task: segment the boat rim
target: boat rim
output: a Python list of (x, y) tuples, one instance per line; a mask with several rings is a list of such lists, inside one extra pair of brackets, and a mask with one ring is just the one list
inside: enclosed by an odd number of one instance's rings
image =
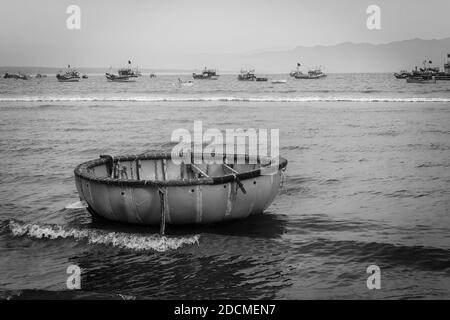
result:
[[(123, 187), (130, 186), (156, 186), (160, 187), (169, 186), (184, 186), (207, 185), (214, 185), (232, 182), (236, 181), (236, 179), (245, 180), (261, 176), (261, 167), (270, 167), (270, 162), (266, 164), (261, 164), (259, 168), (236, 174), (229, 174), (217, 177), (211, 177), (194, 179), (180, 180), (147, 180), (125, 179), (95, 176), (90, 170), (91, 168), (102, 165), (107, 163), (110, 159), (106, 157), (100, 157), (100, 158), (92, 160), (79, 164), (74, 171), (75, 177), (84, 179), (93, 182)], [(171, 159), (171, 153), (167, 152), (161, 153), (153, 153), (137, 155), (125, 155), (114, 157), (114, 162), (119, 161), (156, 160)], [(287, 165), (287, 160), (279, 155), (279, 162), (277, 171), (285, 169)], [(228, 155), (237, 158), (238, 154)], [(245, 155), (246, 161), (250, 156)], [(257, 160), (260, 163), (260, 158), (258, 155)], [(190, 155), (195, 156), (195, 154)]]

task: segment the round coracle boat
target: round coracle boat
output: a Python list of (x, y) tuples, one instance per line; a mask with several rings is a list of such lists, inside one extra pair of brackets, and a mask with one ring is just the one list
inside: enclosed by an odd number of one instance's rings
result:
[(278, 156), (277, 161), (266, 158), (254, 158), (251, 162), (249, 156), (223, 155), (223, 163), (206, 164), (204, 160), (198, 164), (173, 161), (170, 153), (151, 153), (147, 154), (114, 157), (107, 155), (78, 165), (74, 170), (76, 185), (80, 199), (86, 203), (89, 211), (93, 214), (113, 221), (147, 225), (184, 224), (205, 224), (246, 217), (250, 215), (262, 213), (274, 200), (283, 182), (283, 172), (287, 165), (287, 160)]

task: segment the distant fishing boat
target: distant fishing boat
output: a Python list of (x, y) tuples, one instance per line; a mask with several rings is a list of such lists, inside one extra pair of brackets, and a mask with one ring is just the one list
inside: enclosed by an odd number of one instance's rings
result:
[(238, 155), (223, 155), (223, 164), (177, 164), (172, 161), (171, 153), (161, 153), (155, 152), (138, 155), (130, 155), (114, 157), (107, 155), (78, 165), (74, 170), (76, 187), (81, 200), (87, 204), (87, 209), (92, 215), (119, 222), (146, 225), (160, 225), (162, 235), (166, 223), (175, 225), (188, 224), (210, 224), (228, 220), (245, 218), (251, 215), (262, 213), (272, 202), (278, 193), (282, 183), (282, 171), (286, 170), (287, 160), (281, 157), (274, 164), (273, 159), (258, 157), (255, 164), (250, 163), (248, 155), (244, 155), (245, 163), (237, 164)]
[(134, 73), (134, 71), (128, 68), (121, 68), (123, 69), (119, 69), (118, 72), (119, 76), (124, 76), (124, 77), (126, 76), (131, 78), (135, 78), (139, 77)]
[(75, 69), (71, 68), (69, 64), (68, 67), (66, 71), (65, 72), (61, 71), (56, 75), (56, 79), (57, 78), (59, 82), (77, 82), (80, 80), (80, 76), (79, 72)]
[(324, 78), (328, 75), (322, 72), (321, 67), (316, 67), (314, 68), (315, 69), (309, 70), (307, 74), (305, 74), (299, 70), (301, 64), (297, 62), (297, 66), (296, 70), (290, 72), (290, 76), (295, 78), (298, 79), (319, 79)]
[(30, 76), (25, 74), (19, 73), (18, 75), (18, 79), (24, 80), (28, 80), (32, 78)]
[[(112, 72), (108, 72), (104, 75), (106, 75), (106, 79), (111, 82), (134, 82), (135, 80), (131, 78), (136, 78), (139, 76), (132, 70), (131, 65), (131, 60), (129, 60), (128, 63), (128, 67), (125, 67), (118, 70), (117, 74), (113, 74)], [(112, 69), (110, 66), (110, 70)]]
[(327, 75), (321, 71), (320, 67), (309, 71), (308, 70), (308, 74), (299, 73), (294, 76), (297, 79), (318, 79), (325, 78)]
[(410, 73), (409, 77), (426, 76), (436, 76), (439, 72), (439, 67), (433, 67), (431, 66), (432, 62), (431, 60), (425, 60), (422, 62), (423, 66), (422, 68), (418, 68), (417, 65), (414, 70)]
[(148, 76), (150, 76), (150, 78), (156, 78), (156, 74), (152, 73)]
[(132, 81), (129, 76), (122, 76), (109, 73), (106, 73), (106, 78), (108, 81), (115, 82), (128, 82)]
[(192, 75), (194, 79), (203, 80), (218, 80), (219, 76), (217, 73), (217, 70), (213, 69), (209, 69), (205, 67), (203, 71), (200, 73), (193, 73), (193, 75)]
[(436, 76), (439, 71), (439, 68), (433, 68), (429, 65), (431, 65), (432, 61), (431, 61), (424, 60), (423, 64), (423, 68), (418, 69), (417, 65), (415, 69), (406, 79), (407, 84), (408, 83), (412, 83), (431, 84), (436, 83)]
[(8, 79), (28, 80), (30, 79), (30, 76), (29, 76), (25, 74), (20, 73), (20, 72), (12, 74), (7, 72), (6, 72), (3, 77), (3, 78)]
[(238, 80), (243, 81), (255, 81), (256, 79), (256, 75), (254, 74), (254, 70), (246, 70), (242, 69), (241, 68), (240, 73), (238, 76)]
[(183, 79), (178, 78), (178, 86), (182, 86), (189, 87), (194, 85), (194, 82), (192, 80), (186, 81), (181, 80)]
[(137, 67), (134, 71), (131, 67), (131, 60), (128, 61), (128, 66), (120, 69), (118, 71), (118, 75), (122, 77), (126, 77), (127, 76), (130, 78), (136, 78), (141, 76), (142, 74), (138, 71)]
[(431, 84), (436, 83), (436, 79), (435, 76), (417, 75), (419, 76), (411, 76), (407, 78), (406, 79), (407, 83), (414, 83), (427, 84)]
[[(440, 73), (439, 72), (439, 68), (435, 68), (431, 67), (431, 65), (432, 61), (423, 60), (423, 68), (418, 68), (416, 65), (415, 69), (410, 72), (406, 70), (402, 70), (398, 73), (394, 73), (395, 79), (399, 79), (418, 78), (415, 80), (420, 81), (420, 76), (424, 76), (426, 77), (431, 76), (435, 76)], [(410, 81), (415, 81), (414, 79)]]
[(447, 54), (447, 63), (444, 64), (444, 71), (442, 72), (438, 72), (435, 77), (437, 81), (438, 80), (450, 80), (450, 63), (449, 58), (450, 60), (450, 54)]
[(238, 80), (243, 81), (267, 81), (268, 79), (264, 77), (257, 77), (255, 74), (255, 70), (247, 70), (241, 69), (240, 73), (238, 76)]
[(119, 73), (119, 75), (114, 74), (110, 73), (107, 73), (105, 74), (107, 81), (114, 82), (134, 82), (129, 75), (124, 75)]
[(88, 74), (87, 76), (86, 74), (82, 76), (82, 79), (88, 79)]

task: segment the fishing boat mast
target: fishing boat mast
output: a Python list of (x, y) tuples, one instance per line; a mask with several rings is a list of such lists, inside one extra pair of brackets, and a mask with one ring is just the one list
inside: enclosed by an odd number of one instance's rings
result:
[(447, 62), (448, 63), (444, 64), (444, 71), (446, 74), (450, 74), (450, 53), (447, 53)]

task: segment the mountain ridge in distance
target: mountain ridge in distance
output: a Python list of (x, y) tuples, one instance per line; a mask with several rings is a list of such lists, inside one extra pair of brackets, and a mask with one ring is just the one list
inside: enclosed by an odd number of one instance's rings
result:
[(450, 53), (450, 37), (447, 38), (426, 40), (417, 38), (408, 40), (393, 41), (388, 43), (380, 44), (346, 42), (328, 46), (297, 46), (291, 50), (266, 52), (251, 55), (247, 58), (255, 65), (262, 64), (276, 65), (280, 68), (285, 69), (289, 67), (292, 69), (296, 67), (296, 62), (300, 62), (306, 68), (318, 65), (323, 66), (326, 71), (339, 73), (346, 72), (352, 73), (363, 72), (393, 72), (403, 69), (411, 70), (415, 66), (420, 66), (424, 60), (431, 60), (435, 66), (443, 67), (443, 63), (447, 60), (447, 54)]
[[(450, 51), (450, 37), (441, 39), (431, 39), (427, 40), (418, 38), (406, 40), (392, 41), (387, 43), (375, 44), (364, 42), (359, 43), (351, 42), (345, 42), (332, 45), (298, 46), (285, 50), (273, 50), (239, 54), (233, 53), (206, 53), (172, 54), (165, 65), (155, 66), (151, 63), (155, 58), (149, 55), (148, 61), (139, 61), (142, 72), (169, 73), (188, 73), (201, 70), (202, 66), (217, 68), (224, 73), (238, 73), (241, 68), (248, 69), (255, 69), (257, 74), (272, 73), (281, 73), (286, 74), (296, 68), (297, 62), (301, 63), (301, 70), (306, 73), (310, 67), (322, 66), (324, 71), (328, 73), (390, 73), (405, 69), (410, 70), (417, 66), (421, 67), (424, 60), (429, 60), (433, 61), (433, 66), (443, 68), (443, 64), (447, 61), (447, 55)], [(36, 73), (39, 69), (43, 73), (54, 73), (63, 68), (30, 66), (26, 67), (12, 67), (4, 66), (0, 68), (0, 72), (15, 72)], [(79, 66), (79, 70), (84, 73), (103, 73), (109, 71), (109, 66), (89, 68)]]

